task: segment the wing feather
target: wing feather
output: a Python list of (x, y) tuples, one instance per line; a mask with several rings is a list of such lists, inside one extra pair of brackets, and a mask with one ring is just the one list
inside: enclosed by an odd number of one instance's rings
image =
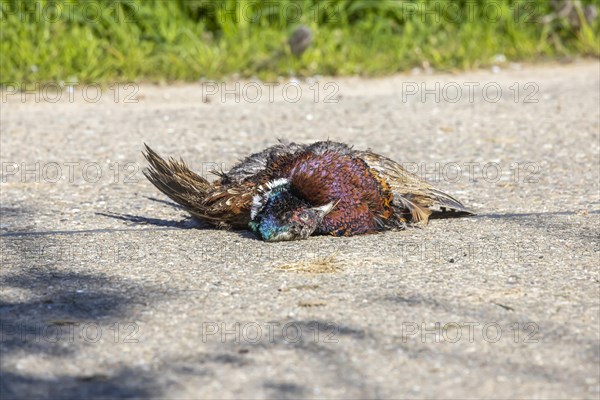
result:
[(394, 202), (399, 211), (406, 210), (411, 214), (412, 221), (425, 223), (431, 218), (456, 217), (474, 214), (459, 201), (450, 195), (435, 188), (431, 184), (405, 169), (398, 163), (388, 158), (369, 151), (356, 152), (368, 165), (385, 179), (394, 195)]

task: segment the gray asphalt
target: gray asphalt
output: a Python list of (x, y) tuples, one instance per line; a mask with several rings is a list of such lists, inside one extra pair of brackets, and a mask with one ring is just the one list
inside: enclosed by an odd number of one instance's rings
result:
[[(565, 65), (519, 66), (453, 75), (408, 74), (373, 80), (324, 78), (285, 86), (241, 81), (239, 100), (223, 91), (236, 88), (205, 83), (169, 86), (111, 87), (95, 101), (95, 88), (77, 86), (54, 101), (51, 90), (40, 96), (4, 93), (1, 106), (1, 216), (1, 398), (355, 398), (592, 398), (600, 397), (599, 256), (600, 217), (599, 180), (600, 63), (592, 60)], [(425, 228), (348, 238), (314, 237), (306, 241), (268, 244), (256, 240), (250, 233), (209, 230), (175, 207), (144, 178), (141, 151), (144, 141), (164, 155), (180, 156), (203, 175), (215, 165), (228, 169), (242, 156), (273, 144), (279, 137), (304, 142), (330, 138), (374, 150), (399, 161), (472, 207), (479, 214), (472, 218), (433, 221)]]

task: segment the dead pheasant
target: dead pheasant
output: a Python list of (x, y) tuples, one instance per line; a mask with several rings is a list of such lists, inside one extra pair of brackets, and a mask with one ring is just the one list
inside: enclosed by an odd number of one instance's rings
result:
[(250, 229), (263, 240), (274, 241), (304, 239), (314, 234), (327, 234), (335, 236), (350, 236), (404, 228), (408, 225), (427, 223), (429, 218), (466, 216), (472, 214), (462, 203), (406, 170), (393, 160), (369, 151), (355, 150), (343, 143), (324, 141), (308, 145), (281, 143), (249, 156), (227, 172), (213, 172), (220, 177), (212, 183), (190, 170), (184, 162), (173, 159), (165, 160), (146, 145), (144, 155), (151, 165), (143, 172), (155, 186), (174, 201), (180, 204), (195, 217), (219, 228), (234, 229)]

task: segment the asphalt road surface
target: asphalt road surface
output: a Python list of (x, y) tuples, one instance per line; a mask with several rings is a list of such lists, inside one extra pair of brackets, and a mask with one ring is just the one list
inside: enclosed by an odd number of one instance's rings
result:
[[(600, 210), (599, 193), (600, 65), (596, 60), (563, 65), (519, 66), (453, 75), (407, 74), (376, 80), (323, 78), (299, 82), (201, 83), (160, 87), (114, 85), (99, 93), (96, 86), (76, 86), (57, 95), (53, 86), (41, 86), (39, 95), (17, 93), (18, 85), (3, 92), (1, 122), (1, 254), (1, 399), (130, 397), (207, 398), (594, 398), (600, 396), (599, 258)], [(180, 156), (204, 176), (215, 166), (228, 169), (241, 157), (275, 143), (278, 137), (306, 143), (327, 138), (374, 150), (399, 161), (476, 210), (477, 217), (434, 221), (424, 228), (349, 238), (317, 237), (290, 243), (262, 243), (247, 232), (226, 232), (206, 228), (173, 205), (144, 178), (141, 151), (144, 141), (164, 155)]]

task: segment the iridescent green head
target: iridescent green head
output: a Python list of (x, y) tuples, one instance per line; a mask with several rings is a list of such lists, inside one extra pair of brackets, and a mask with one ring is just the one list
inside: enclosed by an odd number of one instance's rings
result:
[(295, 195), (288, 180), (281, 178), (268, 183), (262, 191), (254, 197), (249, 228), (261, 239), (267, 241), (284, 241), (308, 238), (317, 229), (323, 218), (333, 207), (333, 202), (322, 206), (314, 207), (304, 200)]

